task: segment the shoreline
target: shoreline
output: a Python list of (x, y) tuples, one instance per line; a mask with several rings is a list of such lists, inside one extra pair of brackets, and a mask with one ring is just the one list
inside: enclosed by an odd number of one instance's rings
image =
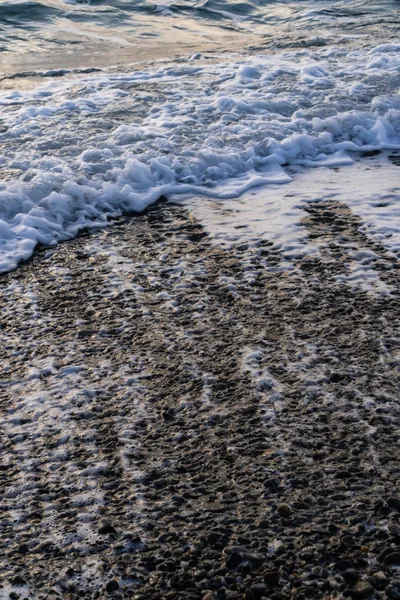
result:
[[(360, 231), (360, 221), (348, 208), (333, 200), (309, 205), (304, 223), (309, 236), (323, 243), (318, 256), (302, 256), (288, 271), (278, 250), (265, 240), (223, 248), (213, 241), (196, 218), (184, 207), (168, 203), (154, 205), (138, 217), (122, 217), (107, 229), (89, 232), (50, 248), (39, 248), (31, 260), (1, 277), (3, 382), (1, 386), (3, 442), (0, 475), (3, 501), (1, 507), (3, 592), (39, 598), (59, 597), (220, 600), (295, 599), (396, 598), (399, 536), (398, 457), (399, 412), (396, 402), (399, 261)], [(349, 265), (351, 244), (367, 246), (379, 257), (374, 267), (396, 293), (376, 294), (353, 290), (337, 277)]]

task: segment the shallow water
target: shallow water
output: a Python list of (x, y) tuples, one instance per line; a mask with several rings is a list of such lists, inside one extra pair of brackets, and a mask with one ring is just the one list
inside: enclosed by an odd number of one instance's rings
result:
[(175, 45), (196, 46), (215, 44), (242, 46), (253, 42), (252, 36), (258, 36), (262, 41), (281, 47), (299, 43), (306, 44), (317, 36), (322, 44), (336, 36), (350, 38), (364, 37), (368, 44), (372, 39), (394, 39), (399, 31), (399, 0), (363, 2), (359, 0), (333, 2), (320, 0), (291, 1), (260, 0), (228, 2), (221, 0), (210, 0), (173, 2), (169, 0), (154, 1), (110, 0), (52, 0), (44, 2), (0, 0), (0, 70), (16, 72), (30, 69), (76, 66), (102, 66), (146, 58), (172, 56)]

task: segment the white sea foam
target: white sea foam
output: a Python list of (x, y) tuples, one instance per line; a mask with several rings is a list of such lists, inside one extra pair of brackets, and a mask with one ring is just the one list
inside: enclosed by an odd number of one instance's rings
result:
[[(266, 269), (273, 271), (293, 270), (295, 261), (303, 257), (320, 257), (326, 249), (327, 242), (324, 237), (311, 236), (306, 220), (309, 215), (307, 211), (309, 204), (334, 202), (342, 212), (347, 206), (359, 219), (358, 232), (366, 235), (375, 248), (383, 248), (385, 257), (392, 259), (400, 254), (400, 193), (399, 168), (386, 159), (383, 153), (376, 157), (358, 160), (353, 164), (343, 168), (298, 169), (293, 181), (284, 186), (272, 185), (246, 192), (241, 198), (217, 201), (205, 197), (175, 196), (172, 200), (183, 204), (202, 225), (213, 243), (229, 248), (246, 245), (250, 256), (259, 246), (261, 240), (267, 240), (280, 256), (279, 264), (266, 265)], [(345, 270), (333, 278), (332, 285), (336, 282), (345, 283), (355, 290), (361, 290), (375, 294), (387, 294), (393, 291), (392, 287), (383, 281), (376, 267), (378, 256), (374, 251), (365, 247), (362, 236), (357, 240), (345, 236), (349, 233), (344, 232), (340, 243), (347, 256), (347, 265)]]
[[(0, 95), (4, 133), (0, 134), (0, 167), (8, 177), (0, 184), (0, 271), (6, 272), (31, 255), (37, 243), (50, 244), (74, 236), (81, 228), (105, 224), (110, 216), (126, 211), (140, 211), (163, 195), (187, 193), (200, 194), (222, 199), (236, 197), (253, 186), (289, 183), (292, 179), (290, 166), (340, 166), (351, 164), (360, 152), (378, 149), (400, 150), (400, 98), (397, 91), (400, 80), (400, 44), (383, 44), (372, 49), (347, 52), (342, 48), (324, 48), (242, 58), (233, 56), (223, 62), (180, 63), (123, 74), (98, 74), (62, 83), (54, 82), (34, 90), (5, 92)], [(374, 227), (387, 226), (381, 213), (376, 213)]]

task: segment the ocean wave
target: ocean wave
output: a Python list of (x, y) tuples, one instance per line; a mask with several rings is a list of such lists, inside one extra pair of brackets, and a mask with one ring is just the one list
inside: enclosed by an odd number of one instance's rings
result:
[(109, 218), (127, 211), (140, 211), (163, 195), (191, 192), (221, 198), (236, 197), (252, 186), (288, 182), (292, 179), (291, 166), (339, 166), (352, 163), (356, 154), (370, 150), (400, 149), (400, 97), (397, 91), (400, 79), (400, 45), (384, 44), (367, 51), (345, 52), (342, 48), (299, 51), (267, 56), (260, 55), (244, 59), (234, 58), (218, 63), (196, 60), (121, 74), (98, 74), (67, 82), (52, 81), (49, 85), (29, 91), (11, 91), (0, 95), (3, 117), (0, 138), (0, 166), (7, 179), (0, 186), (0, 271), (7, 271), (31, 255), (37, 243), (52, 244), (75, 235), (81, 228), (105, 224)]
[(140, 31), (142, 17), (158, 18), (161, 24), (166, 15), (220, 27), (240, 30), (247, 29), (277, 38), (294, 31), (308, 31), (310, 27), (327, 27), (333, 31), (356, 33), (362, 33), (363, 29), (379, 22), (393, 32), (396, 28), (396, 12), (398, 8), (397, 0), (372, 0), (366, 4), (360, 0), (337, 0), (333, 2), (329, 0), (305, 0), (301, 2), (294, 0), (279, 1), (275, 0), (238, 0), (228, 2), (224, 0), (51, 0), (25, 0), (14, 2), (7, 0), (0, 0), (0, 23), (4, 28), (2, 34), (3, 50), (13, 51), (13, 41), (23, 39), (28, 43), (30, 39), (29, 33), (33, 30), (45, 30), (52, 25), (56, 31), (61, 23), (65, 26), (85, 25), (90, 26), (97, 25), (107, 29), (129, 33)]

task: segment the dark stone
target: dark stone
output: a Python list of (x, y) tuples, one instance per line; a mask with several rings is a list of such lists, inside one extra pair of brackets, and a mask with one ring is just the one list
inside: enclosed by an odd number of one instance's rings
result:
[(226, 567), (230, 570), (236, 569), (241, 563), (243, 559), (243, 558), (241, 554), (237, 552), (232, 552), (227, 559), (225, 563)]
[(265, 487), (271, 491), (271, 492), (275, 492), (279, 490), (280, 488), (280, 482), (278, 479), (274, 478), (269, 478), (271, 479), (267, 479), (264, 483)]
[(354, 538), (350, 535), (346, 535), (341, 538), (341, 543), (346, 546), (352, 546), (354, 543)]
[(390, 497), (387, 501), (388, 506), (391, 508), (395, 510), (400, 511), (400, 499), (395, 497)]
[(208, 536), (207, 541), (208, 539), (209, 544), (213, 546), (217, 546), (221, 549), (226, 545), (227, 541), (226, 537), (220, 533), (218, 532), (211, 532)]
[(335, 477), (337, 479), (346, 479), (352, 477), (352, 475), (349, 471), (343, 470), (336, 472)]
[(304, 561), (308, 563), (311, 562), (314, 556), (313, 552), (309, 551), (304, 551), (300, 553), (300, 558)]
[(339, 561), (335, 564), (335, 567), (336, 569), (341, 571), (352, 570), (353, 566), (353, 564), (350, 560), (344, 559)]
[(282, 504), (277, 507), (277, 511), (280, 516), (287, 519), (288, 518), (292, 515), (292, 511), (290, 507), (286, 504)]
[(110, 524), (105, 524), (100, 527), (99, 531), (98, 531), (100, 535), (115, 534), (117, 534), (117, 532), (114, 527)]
[(280, 575), (278, 571), (276, 570), (272, 570), (265, 573), (264, 574), (264, 578), (265, 582), (270, 584), (272, 585), (276, 585), (279, 583), (280, 579)]
[(386, 547), (380, 552), (378, 556), (378, 560), (381, 562), (384, 562), (385, 557), (390, 554), (394, 552), (396, 550), (392, 547)]
[(389, 566), (394, 565), (400, 565), (400, 552), (393, 552), (391, 553), (386, 555), (384, 559), (384, 563)]
[(382, 152), (379, 150), (369, 150), (371, 151), (366, 151), (361, 153), (361, 156), (364, 157), (373, 157), (378, 155)]
[(26, 585), (26, 583), (27, 583), (25, 579), (19, 575), (16, 575), (12, 580), (12, 585), (20, 586), (22, 585)]
[(351, 570), (347, 570), (342, 573), (342, 576), (345, 582), (350, 585), (355, 585), (359, 579), (359, 574), (355, 571)]
[(116, 580), (112, 580), (108, 582), (106, 586), (106, 591), (110, 593), (111, 593), (119, 589), (119, 585), (117, 581)]
[(254, 584), (251, 588), (251, 592), (253, 593), (256, 600), (260, 599), (268, 593), (267, 585), (259, 583), (258, 584)]
[(382, 506), (379, 510), (379, 514), (382, 516), (386, 516), (390, 514), (391, 512), (391, 508), (388, 506)]

